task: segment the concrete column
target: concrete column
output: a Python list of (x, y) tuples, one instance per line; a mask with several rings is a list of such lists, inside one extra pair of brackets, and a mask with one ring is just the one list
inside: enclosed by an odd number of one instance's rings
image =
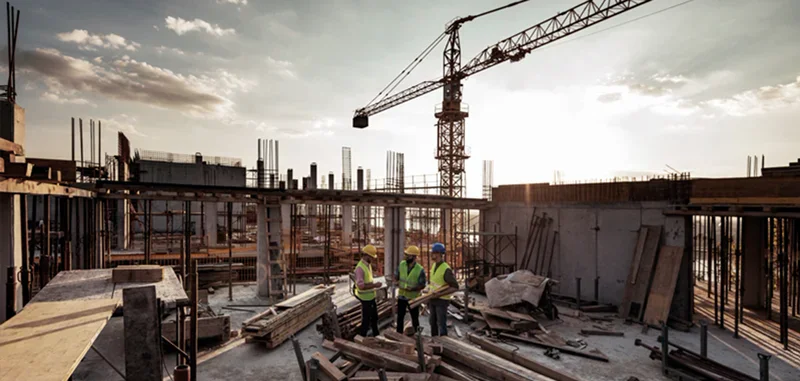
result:
[[(264, 297), (279, 296), (282, 289), (283, 277), (281, 266), (278, 262), (280, 258), (281, 236), (281, 209), (280, 205), (274, 205), (256, 204), (257, 224), (257, 289), (258, 295)], [(268, 282), (271, 276), (272, 282)]]
[(393, 274), (402, 259), (405, 242), (405, 208), (401, 207), (384, 207), (384, 274)]
[[(19, 279), (19, 272), (22, 265), (21, 225), (20, 220), (20, 195), (2, 194), (0, 197), (0, 270), (2, 273), (2, 282), (0, 296), (0, 323), (7, 319), (5, 312), (7, 287), (6, 280), (8, 268), (15, 267), (15, 279)], [(16, 298), (15, 310), (19, 311), (22, 307), (22, 288), (17, 280), (14, 288), (15, 300)]]
[(317, 224), (317, 204), (307, 203), (308, 217), (310, 234), (312, 238), (316, 238), (318, 229)]
[(342, 205), (342, 237), (341, 241), (343, 245), (350, 245), (352, 241), (353, 215), (353, 206), (348, 204)]
[[(440, 242), (446, 243), (446, 247), (448, 251), (450, 250), (453, 245), (453, 242), (450, 242), (453, 236), (452, 227), (452, 209), (440, 209), (440, 225), (439, 238)], [(449, 258), (446, 259), (449, 260)]]
[(216, 202), (205, 203), (204, 207), (206, 227), (206, 231), (208, 235), (208, 247), (214, 247), (218, 245), (218, 203)]
[(283, 250), (289, 250), (291, 229), (291, 204), (285, 203), (280, 205), (281, 225), (281, 232), (282, 246)]
[(744, 307), (758, 309), (762, 309), (766, 298), (766, 291), (767, 281), (765, 278), (764, 264), (765, 256), (765, 241), (763, 233), (766, 221), (764, 218), (752, 217), (743, 217), (743, 241), (744, 250), (743, 254), (744, 276), (742, 279), (743, 283), (744, 292), (742, 300)]
[(128, 248), (130, 227), (129, 222), (130, 220), (129, 216), (130, 200), (118, 200), (117, 203), (116, 226), (117, 229), (116, 234), (117, 239), (116, 242), (115, 249), (121, 250), (125, 250)]

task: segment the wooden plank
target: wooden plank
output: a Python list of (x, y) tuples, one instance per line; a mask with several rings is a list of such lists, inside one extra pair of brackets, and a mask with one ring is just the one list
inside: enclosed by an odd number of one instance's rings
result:
[(443, 361), (435, 368), (435, 371), (441, 375), (451, 378), (457, 381), (482, 381), (465, 371)]
[(323, 293), (327, 292), (334, 293), (335, 286), (330, 286), (318, 285), (304, 292), (282, 302), (275, 305), (275, 307), (280, 308), (291, 308), (301, 304)]
[(587, 358), (605, 362), (609, 362), (609, 358), (597, 350), (587, 351), (581, 351), (568, 346), (549, 344), (539, 340), (531, 338), (527, 338), (515, 335), (505, 333), (501, 333), (500, 336), (502, 337), (511, 339), (545, 348), (550, 348), (557, 349), (561, 352)]
[(487, 314), (486, 312), (482, 312), (482, 315), (489, 328), (495, 331), (515, 331), (515, 329), (510, 326), (507, 322), (492, 315)]
[(343, 381), (347, 379), (346, 375), (334, 365), (330, 362), (328, 358), (323, 355), (319, 352), (315, 352), (311, 357), (319, 361), (320, 369), (330, 380), (337, 381)]
[[(230, 316), (222, 315), (223, 316), (203, 317), (198, 317), (198, 339), (206, 339), (217, 338), (224, 342), (230, 338)], [(162, 323), (162, 335), (173, 342), (177, 341), (175, 335), (176, 329), (174, 320)], [(190, 321), (187, 317), (185, 321), (184, 330), (185, 332), (184, 337), (188, 339), (190, 336)]]
[(15, 143), (3, 138), (0, 138), (0, 151), (9, 152), (15, 155), (20, 155), (20, 156), (24, 155), (24, 151), (22, 145)]
[(663, 246), (660, 251), (658, 262), (648, 297), (646, 310), (644, 316), (644, 322), (653, 325), (659, 325), (660, 322), (667, 322), (674, 293), (677, 281), (684, 249), (682, 247), (670, 246)]
[(627, 309), (624, 314), (619, 315), (623, 318), (631, 317), (638, 321), (642, 319), (644, 312), (647, 296), (656, 262), (663, 227), (658, 225), (646, 225), (647, 231), (643, 251), (641, 256), (639, 268), (635, 272), (635, 283), (626, 282), (626, 291), (630, 285), (630, 296), (629, 303), (621, 307)]
[(112, 281), (115, 283), (149, 283), (160, 282), (163, 278), (163, 268), (158, 265), (120, 265), (113, 269), (112, 270)]
[[(0, 177), (0, 193), (10, 193), (36, 195), (47, 195), (73, 197), (84, 197), (89, 198), (97, 196), (94, 191), (48, 183), (20, 178), (6, 178)], [(6, 163), (6, 170), (8, 169), (8, 165), (13, 163)]]
[(474, 347), (456, 339), (442, 336), (443, 337), (436, 337), (435, 341), (443, 345), (443, 357), (455, 361), (468, 367), (477, 372), (494, 380), (520, 381), (541, 380), (551, 380), (551, 379), (497, 356)]
[(642, 226), (638, 236), (637, 245), (635, 251), (633, 260), (631, 268), (632, 273), (629, 280), (630, 284), (636, 284), (637, 277), (639, 273), (639, 268), (644, 250), (647, 234), (649, 228), (646, 226)]
[(32, 164), (36, 167), (42, 166), (43, 167), (49, 167), (55, 171), (61, 171), (61, 180), (68, 182), (76, 182), (76, 174), (77, 170), (75, 162), (70, 160), (45, 159), (41, 158), (34, 158), (26, 157), (26, 162)]
[(342, 352), (347, 355), (354, 358), (359, 359), (367, 365), (377, 368), (384, 368), (388, 370), (403, 372), (420, 372), (419, 366), (416, 362), (407, 360), (403, 358), (384, 352), (377, 352), (371, 348), (349, 341), (337, 338), (334, 342), (335, 347)]
[(579, 381), (578, 379), (570, 375), (554, 369), (538, 362), (527, 356), (521, 355), (516, 348), (509, 349), (498, 343), (492, 342), (485, 338), (473, 334), (469, 334), (469, 340), (478, 345), (484, 350), (519, 365), (538, 373), (558, 381)]
[(123, 293), (123, 302), (136, 313), (124, 314), (124, 347), (125, 373), (130, 379), (133, 374), (137, 380), (148, 381), (161, 381), (162, 377), (161, 337), (159, 333), (159, 321), (158, 306), (156, 296), (155, 286), (150, 285), (142, 287), (125, 289)]
[(419, 307), (423, 303), (427, 303), (429, 300), (439, 298), (456, 292), (459, 290), (449, 286), (445, 286), (431, 293), (420, 296), (414, 299), (409, 302), (409, 308), (414, 308)]
[(622, 337), (624, 336), (624, 332), (613, 331), (597, 330), (585, 329), (581, 329), (580, 333), (584, 335), (606, 336), (615, 336)]
[(118, 301), (110, 299), (30, 303), (14, 317), (0, 325), (0, 357), (2, 364), (0, 368), (0, 381), (32, 380), (45, 381), (65, 381), (69, 378), (93, 343), (117, 307)]

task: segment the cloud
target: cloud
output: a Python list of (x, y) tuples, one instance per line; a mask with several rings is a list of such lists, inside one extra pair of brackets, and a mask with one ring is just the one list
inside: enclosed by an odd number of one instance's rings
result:
[(169, 15), (165, 20), (167, 28), (173, 31), (180, 36), (192, 31), (202, 31), (217, 37), (228, 35), (232, 35), (236, 33), (234, 29), (230, 28), (224, 29), (216, 24), (211, 24), (203, 20), (196, 18), (191, 21), (180, 18), (181, 17), (175, 18)]
[(294, 65), (289, 61), (277, 60), (273, 58), (268, 56), (266, 60), (267, 66), (271, 72), (277, 75), (286, 79), (297, 79), (297, 75), (293, 68)]
[(130, 116), (126, 114), (120, 114), (122, 115), (115, 116), (111, 118), (102, 120), (102, 123), (108, 127), (115, 129), (126, 134), (139, 136), (144, 137), (148, 136), (141, 132), (137, 129), (136, 125), (138, 121), (135, 117)]
[(177, 55), (185, 55), (186, 53), (182, 50), (181, 49), (168, 47), (162, 45), (155, 48), (155, 49), (157, 53), (162, 54), (166, 51), (172, 52), (173, 53)]
[(75, 29), (71, 32), (59, 33), (55, 36), (62, 42), (69, 42), (78, 44), (80, 50), (96, 51), (100, 47), (109, 49), (135, 51), (142, 46), (138, 43), (133, 41), (127, 40), (123, 37), (113, 33), (104, 35), (92, 34), (86, 30), (80, 29)]
[(20, 69), (24, 72), (34, 73), (36, 78), (44, 83), (48, 92), (60, 97), (78, 92), (83, 95), (89, 93), (114, 99), (138, 102), (156, 107), (181, 111), (193, 116), (209, 118), (230, 118), (233, 114), (233, 102), (229, 97), (236, 92), (247, 92), (254, 84), (224, 70), (208, 75), (184, 75), (124, 56), (106, 64), (99, 64), (65, 55), (54, 49), (37, 49), (32, 51), (20, 51), (19, 56)]
[(42, 100), (54, 103), (61, 104), (88, 105), (92, 107), (97, 107), (97, 105), (83, 98), (68, 97), (75, 94), (65, 94), (62, 92), (57, 91), (53, 92), (49, 91), (45, 91), (40, 97)]
[(704, 104), (716, 111), (726, 115), (738, 117), (744, 116), (761, 114), (800, 103), (800, 75), (793, 82), (769, 86), (764, 86), (759, 88), (741, 92), (728, 97), (717, 98), (706, 101)]
[(315, 136), (332, 136), (336, 127), (341, 127), (342, 123), (332, 118), (324, 117), (304, 122), (303, 124), (307, 127), (302, 129), (288, 129), (281, 132), (288, 138), (301, 138)]
[(219, 4), (226, 4), (224, 3), (239, 5), (246, 5), (248, 4), (248, 0), (217, 0), (215, 1)]

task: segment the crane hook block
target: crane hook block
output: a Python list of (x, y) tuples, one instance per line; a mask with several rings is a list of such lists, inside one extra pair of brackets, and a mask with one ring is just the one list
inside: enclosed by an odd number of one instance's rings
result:
[(363, 128), (368, 127), (369, 123), (368, 122), (368, 116), (366, 115), (355, 115), (353, 118), (353, 127), (356, 128)]

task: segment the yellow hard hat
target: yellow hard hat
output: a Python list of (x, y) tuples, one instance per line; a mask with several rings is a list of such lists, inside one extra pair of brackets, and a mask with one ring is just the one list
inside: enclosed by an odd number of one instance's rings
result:
[(377, 258), (377, 250), (374, 246), (370, 244), (363, 247), (361, 251), (366, 254), (374, 258)]
[(408, 255), (417, 256), (420, 254), (420, 250), (417, 246), (413, 245), (410, 246), (409, 246), (405, 249), (404, 253)]

